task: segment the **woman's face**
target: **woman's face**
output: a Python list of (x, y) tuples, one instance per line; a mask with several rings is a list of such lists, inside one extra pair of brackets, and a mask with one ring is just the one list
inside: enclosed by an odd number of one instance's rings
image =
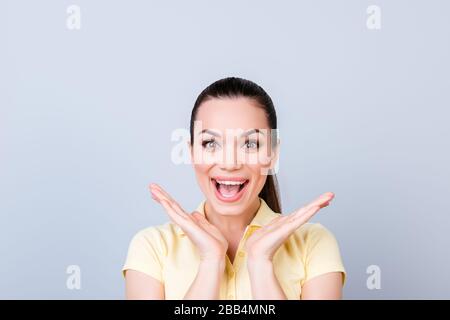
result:
[(214, 211), (226, 215), (237, 215), (255, 204), (267, 178), (268, 169), (273, 168), (278, 156), (278, 148), (271, 149), (271, 132), (264, 109), (257, 105), (255, 101), (251, 99), (242, 97), (236, 98), (211, 99), (202, 103), (199, 108), (197, 113), (193, 137), (194, 143), (191, 149), (191, 156), (197, 179), (201, 189)]

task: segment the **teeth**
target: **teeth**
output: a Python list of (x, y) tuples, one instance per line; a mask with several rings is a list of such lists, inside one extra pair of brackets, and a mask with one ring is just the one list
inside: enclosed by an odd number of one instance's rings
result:
[(244, 180), (243, 182), (235, 181), (222, 181), (216, 180), (217, 183), (227, 185), (240, 185), (244, 184)]

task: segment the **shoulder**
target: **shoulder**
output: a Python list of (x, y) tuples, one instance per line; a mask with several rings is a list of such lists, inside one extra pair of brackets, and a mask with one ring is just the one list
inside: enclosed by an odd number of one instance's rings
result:
[(131, 245), (139, 245), (145, 247), (151, 246), (158, 250), (162, 253), (166, 253), (167, 245), (174, 241), (177, 236), (177, 228), (172, 222), (168, 222), (163, 224), (151, 226), (146, 227), (137, 231), (132, 238)]
[(336, 256), (336, 257), (340, 255), (339, 246), (335, 235), (326, 227), (319, 223), (306, 223), (297, 229), (291, 236), (291, 240), (299, 247), (304, 259), (314, 256), (321, 255)]
[(326, 227), (319, 223), (307, 223), (295, 230), (293, 237), (294, 244), (300, 249), (299, 253), (304, 264), (305, 268), (306, 276), (303, 282), (316, 276), (330, 272), (341, 272), (343, 275), (343, 285), (346, 280), (346, 271), (342, 259), (338, 243), (333, 233)]
[(169, 222), (166, 223), (158, 225), (148, 226), (139, 230), (135, 233), (134, 237), (149, 238), (160, 237), (169, 236), (173, 234), (176, 234), (176, 226)]
[(136, 232), (130, 242), (125, 263), (123, 266), (122, 271), (123, 276), (125, 276), (125, 271), (131, 269), (138, 271), (151, 276), (159, 281), (163, 282), (163, 270), (169, 249), (168, 245), (168, 241), (170, 241), (173, 227), (168, 222), (167, 224), (146, 227)]
[(310, 242), (315, 240), (319, 240), (323, 238), (335, 238), (333, 233), (327, 228), (321, 224), (319, 223), (306, 223), (297, 229), (294, 233), (295, 236), (306, 242)]

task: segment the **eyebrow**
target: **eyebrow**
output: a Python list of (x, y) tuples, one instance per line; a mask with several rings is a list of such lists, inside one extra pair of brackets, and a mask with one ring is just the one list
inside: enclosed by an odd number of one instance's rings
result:
[[(264, 135), (264, 134), (261, 130), (257, 129), (251, 129), (241, 134), (241, 137), (247, 136), (252, 134), (255, 133), (260, 133)], [(209, 129), (203, 129), (199, 134), (199, 135), (203, 133), (208, 133), (214, 136), (218, 137), (222, 136), (220, 134), (216, 132)]]

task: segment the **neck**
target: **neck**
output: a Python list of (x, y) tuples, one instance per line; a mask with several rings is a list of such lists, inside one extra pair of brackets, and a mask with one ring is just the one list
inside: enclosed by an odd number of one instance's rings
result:
[(241, 233), (243, 232), (253, 219), (257, 212), (260, 206), (260, 201), (258, 197), (251, 204), (249, 207), (242, 212), (236, 215), (224, 215), (215, 211), (210, 205), (207, 200), (204, 208), (206, 217), (208, 221), (219, 229), (225, 236), (230, 234)]

